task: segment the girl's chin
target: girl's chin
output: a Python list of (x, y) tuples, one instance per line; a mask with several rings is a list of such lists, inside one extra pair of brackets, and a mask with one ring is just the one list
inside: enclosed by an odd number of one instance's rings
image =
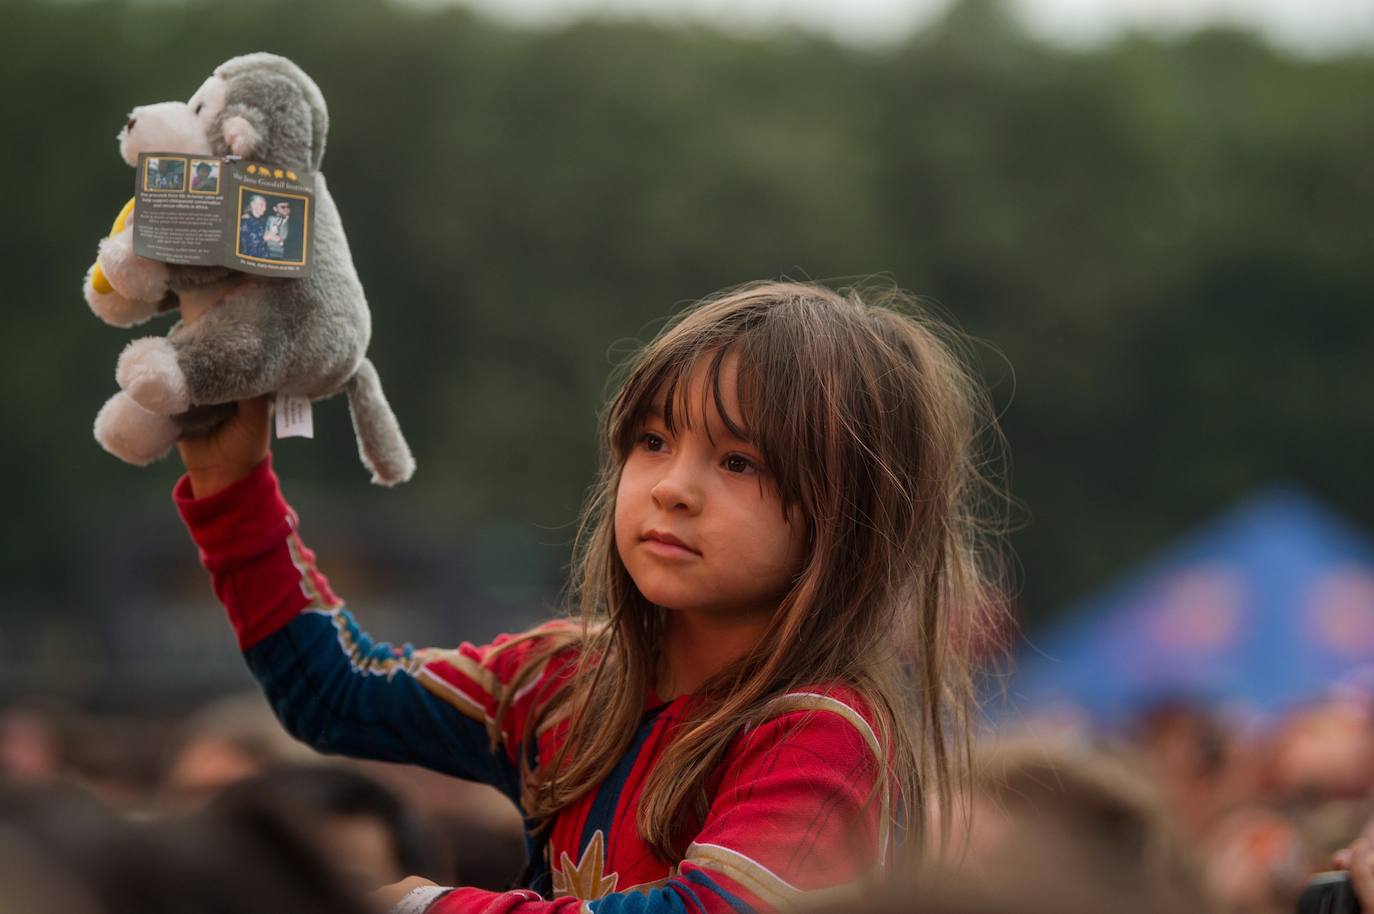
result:
[(671, 616), (691, 617), (702, 620), (708, 620), (714, 623), (729, 623), (756, 622), (769, 617), (769, 612), (750, 611), (735, 605), (724, 606), (717, 604), (703, 604), (697, 601), (683, 600), (670, 600), (660, 601), (650, 599), (650, 602), (666, 611)]

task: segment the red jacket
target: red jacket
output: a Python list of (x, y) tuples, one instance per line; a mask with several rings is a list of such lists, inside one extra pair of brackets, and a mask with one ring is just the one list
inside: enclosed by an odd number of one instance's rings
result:
[[(710, 781), (711, 800), (706, 820), (682, 859), (666, 866), (642, 843), (634, 822), (640, 795), (692, 696), (663, 703), (650, 696), (633, 745), (603, 784), (560, 811), (544, 840), (526, 835), (534, 859), (528, 889), (500, 893), (460, 887), (434, 901), (429, 912), (544, 914), (579, 911), (705, 914), (775, 910), (802, 892), (848, 888), (876, 872), (890, 855), (888, 802), (873, 792), (883, 754), (865, 706), (850, 689), (832, 686), (778, 695), (768, 721), (738, 735)], [(248, 664), (287, 730), (321, 751), (419, 765), (495, 786), (520, 805), (520, 754), (547, 759), (558, 747), (563, 727), (543, 728), (532, 747), (521, 744), (526, 723), (577, 660), (573, 649), (553, 655), (536, 679), (516, 693), (509, 712), (498, 724), (493, 717), (512, 677), (536, 644), (529, 641), (491, 659), (493, 645), (421, 650), (372, 641), (335, 596), (297, 533), (297, 517), (283, 499), (268, 459), (249, 476), (210, 498), (192, 499), (187, 478), (178, 483), (173, 495), (233, 625)]]

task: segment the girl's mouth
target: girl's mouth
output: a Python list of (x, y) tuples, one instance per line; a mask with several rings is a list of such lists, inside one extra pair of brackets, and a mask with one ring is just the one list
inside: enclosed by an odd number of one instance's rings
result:
[(656, 554), (666, 557), (700, 556), (699, 552), (689, 546), (677, 537), (665, 531), (649, 530), (644, 533), (641, 538), (644, 545)]

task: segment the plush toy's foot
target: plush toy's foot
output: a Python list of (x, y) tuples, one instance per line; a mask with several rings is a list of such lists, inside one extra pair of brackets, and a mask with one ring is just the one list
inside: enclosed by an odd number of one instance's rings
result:
[(137, 301), (126, 298), (114, 289), (104, 277), (103, 271), (97, 263), (87, 272), (83, 286), (83, 291), (86, 301), (95, 315), (108, 324), (118, 327), (132, 327), (149, 319), (159, 312), (158, 302)]
[(97, 262), (113, 289), (126, 298), (135, 301), (160, 302), (168, 290), (169, 271), (166, 265), (150, 259), (136, 255), (133, 251), (131, 229), (127, 228), (122, 232), (100, 241)]
[(186, 378), (177, 361), (176, 351), (166, 338), (150, 337), (132, 341), (119, 356), (116, 372), (117, 383), (137, 404), (152, 412), (167, 415), (182, 412), (189, 408), (191, 401)]
[(165, 455), (178, 438), (179, 430), (170, 417), (150, 412), (139, 405), (124, 391), (111, 396), (96, 417), (94, 429), (95, 438), (105, 450), (122, 460), (133, 465), (144, 466)]

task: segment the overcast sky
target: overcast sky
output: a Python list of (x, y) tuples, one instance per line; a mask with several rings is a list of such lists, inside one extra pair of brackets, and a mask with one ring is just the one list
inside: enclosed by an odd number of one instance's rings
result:
[[(1101, 40), (1128, 26), (1177, 31), (1213, 20), (1254, 26), (1281, 46), (1307, 53), (1321, 54), (1358, 48), (1374, 50), (1374, 0), (1009, 0), (1011, 6), (1034, 32), (1057, 41), (1078, 44)], [(466, 0), (495, 15), (526, 21), (564, 20), (592, 10), (666, 18), (703, 19), (727, 27), (754, 30), (781, 21), (830, 32), (852, 42), (875, 43), (902, 36), (945, 8), (948, 0)], [(428, 5), (448, 0), (414, 0)]]

